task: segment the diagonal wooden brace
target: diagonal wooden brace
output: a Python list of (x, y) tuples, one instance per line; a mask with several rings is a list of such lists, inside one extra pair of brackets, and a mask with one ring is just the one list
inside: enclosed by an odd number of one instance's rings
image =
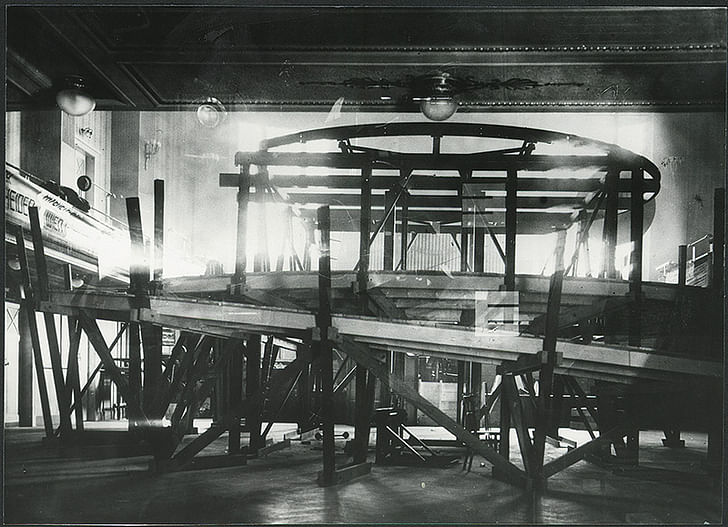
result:
[(358, 363), (363, 365), (391, 389), (400, 395), (443, 427), (476, 453), (482, 456), (501, 472), (517, 482), (525, 482), (526, 475), (524, 471), (484, 444), (476, 437), (419, 394), (415, 388), (410, 386), (397, 376), (390, 374), (386, 367), (370, 354), (366, 348), (352, 339), (339, 334), (334, 343), (340, 350), (346, 353)]

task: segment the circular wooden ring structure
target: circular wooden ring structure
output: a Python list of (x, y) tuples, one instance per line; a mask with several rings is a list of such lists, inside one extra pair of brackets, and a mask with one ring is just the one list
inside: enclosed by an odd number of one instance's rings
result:
[[(255, 165), (271, 185), (282, 191), (291, 202), (301, 205), (333, 204), (332, 229), (348, 230), (345, 219), (354, 226), (353, 215), (362, 209), (360, 176), (366, 175), (373, 195), (373, 216), (387, 207), (377, 202), (377, 195), (403, 188), (409, 193), (410, 228), (428, 230), (428, 224), (438, 223), (439, 232), (456, 231), (464, 227), (477, 226), (505, 232), (509, 213), (515, 211), (518, 234), (547, 233), (567, 227), (587, 215), (610, 217), (643, 206), (660, 191), (660, 171), (649, 159), (616, 145), (571, 134), (531, 128), (475, 123), (384, 123), (314, 129), (263, 140), (257, 152), (237, 152), (234, 162), (242, 168)], [(324, 176), (304, 175), (306, 166), (331, 168), (331, 173)], [(301, 167), (302, 175), (277, 174), (269, 167)], [(316, 151), (293, 151), (293, 145), (316, 143)], [(392, 144), (407, 139), (407, 151), (391, 149)], [(647, 209), (643, 229), (649, 225), (650, 213)]]

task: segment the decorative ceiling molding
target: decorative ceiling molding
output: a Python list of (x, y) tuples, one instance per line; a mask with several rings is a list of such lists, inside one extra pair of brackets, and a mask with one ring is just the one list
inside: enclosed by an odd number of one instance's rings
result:
[[(206, 97), (215, 97), (232, 110), (279, 108), (329, 109), (338, 100), (346, 109), (417, 112), (411, 80), (444, 71), (463, 81), (459, 99), (461, 110), (500, 109), (624, 109), (711, 110), (725, 107), (726, 35), (725, 12), (713, 9), (447, 9), (342, 9), (295, 7), (288, 8), (90, 7), (8, 8), (8, 80), (15, 89), (8, 92), (9, 109), (28, 108), (44, 77), (52, 82), (68, 73), (81, 73), (98, 92), (99, 109), (175, 109), (193, 106)], [(431, 31), (435, 15), (443, 31)]]

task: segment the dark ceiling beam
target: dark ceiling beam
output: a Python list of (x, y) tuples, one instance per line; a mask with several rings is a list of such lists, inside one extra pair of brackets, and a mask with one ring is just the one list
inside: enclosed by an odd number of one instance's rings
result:
[(8, 47), (6, 51), (7, 69), (7, 79), (30, 97), (39, 91), (51, 88), (53, 83), (51, 78), (46, 75), (38, 68), (26, 60), (12, 48)]
[(501, 66), (577, 65), (695, 63), (708, 64), (714, 63), (725, 64), (725, 47), (707, 46), (677, 50), (654, 49), (650, 48), (625, 51), (607, 49), (579, 52), (549, 51), (489, 51), (456, 49), (443, 51), (430, 49), (393, 51), (373, 51), (365, 49), (313, 49), (309, 50), (287, 49), (223, 49), (201, 46), (172, 49), (136, 49), (109, 50), (109, 57), (117, 63), (132, 64), (144, 63), (165, 64), (232, 64), (269, 66), (316, 65), (348, 67), (386, 65), (411, 66), (427, 66), (449, 64), (459, 67), (491, 68)]
[(99, 77), (118, 98), (120, 102), (134, 108), (140, 105), (141, 100), (157, 106), (157, 101), (152, 94), (134, 81), (132, 77), (113, 61), (109, 59), (107, 52), (99, 42), (90, 35), (80, 18), (61, 8), (34, 8), (37, 14), (60, 41), (69, 47), (77, 58)]

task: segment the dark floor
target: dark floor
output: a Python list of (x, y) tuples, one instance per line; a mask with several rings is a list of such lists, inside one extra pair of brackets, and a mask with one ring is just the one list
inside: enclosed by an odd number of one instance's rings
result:
[[(706, 440), (705, 434), (683, 433), (687, 448), (675, 450), (660, 445), (661, 432), (641, 432), (640, 468), (616, 474), (583, 461), (549, 479), (548, 489), (538, 497), (492, 478), (489, 464), (482, 466), (477, 456), (471, 473), (462, 472), (460, 464), (445, 468), (373, 466), (372, 473), (338, 487), (319, 488), (314, 481), (321, 466), (319, 445), (293, 442), (292, 446), (238, 467), (159, 474), (148, 472), (150, 456), (103, 458), (96, 449), (87, 449), (87, 454), (67, 453), (64, 459), (56, 448), (41, 445), (41, 429), (5, 429), (5, 523), (77, 524), (82, 523), (264, 523), (447, 523), (652, 524), (700, 524), (721, 522), (721, 491), (703, 472), (701, 462), (705, 458)], [(583, 442), (584, 432), (564, 430), (561, 434)], [(441, 431), (423, 427), (418, 430), (425, 436), (434, 437)], [(212, 453), (225, 449), (223, 437), (210, 447)], [(554, 458), (565, 451), (547, 447), (547, 458)], [(291, 426), (273, 429), (278, 440)], [(514, 436), (512, 457), (517, 457), (517, 443)], [(341, 452), (339, 463), (346, 463), (346, 455)]]

